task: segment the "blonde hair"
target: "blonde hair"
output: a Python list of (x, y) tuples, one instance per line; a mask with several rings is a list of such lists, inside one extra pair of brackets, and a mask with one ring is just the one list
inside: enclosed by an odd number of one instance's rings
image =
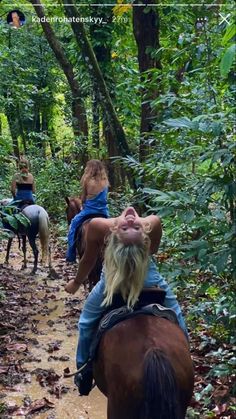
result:
[(88, 161), (86, 165), (84, 173), (81, 179), (81, 185), (83, 189), (85, 188), (87, 181), (91, 179), (95, 179), (97, 181), (103, 180), (107, 180), (107, 184), (108, 182), (109, 184), (107, 174), (104, 164), (99, 160), (93, 159), (89, 161)]
[(132, 307), (137, 301), (144, 284), (144, 282), (148, 266), (149, 257), (150, 240), (147, 234), (143, 232), (143, 241), (139, 244), (134, 244), (124, 245), (119, 238), (118, 233), (114, 232), (109, 237), (107, 246), (105, 251), (104, 260), (105, 278), (106, 280), (104, 293), (105, 297), (102, 305), (105, 306), (112, 304), (114, 294), (119, 292), (122, 296), (128, 307)]

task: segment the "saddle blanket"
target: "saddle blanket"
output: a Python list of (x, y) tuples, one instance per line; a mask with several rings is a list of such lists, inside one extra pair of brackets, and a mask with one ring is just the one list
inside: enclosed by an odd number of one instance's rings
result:
[(150, 304), (141, 308), (142, 309), (135, 310), (132, 308), (128, 308), (127, 306), (123, 306), (119, 308), (112, 310), (105, 315), (101, 320), (98, 327), (96, 334), (92, 343), (90, 351), (90, 359), (95, 359), (97, 349), (101, 338), (106, 331), (110, 329), (115, 325), (122, 321), (136, 316), (142, 314), (155, 316), (165, 318), (171, 321), (176, 324), (178, 324), (177, 316), (173, 310), (162, 306), (162, 305), (155, 303), (154, 304)]

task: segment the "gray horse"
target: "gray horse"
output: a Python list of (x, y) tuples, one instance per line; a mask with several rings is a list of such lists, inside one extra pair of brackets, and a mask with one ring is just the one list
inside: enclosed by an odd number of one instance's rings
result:
[[(7, 228), (17, 235), (22, 237), (22, 248), (24, 257), (22, 269), (25, 269), (27, 266), (26, 251), (26, 238), (28, 238), (31, 247), (34, 255), (34, 264), (32, 272), (34, 274), (36, 273), (38, 264), (38, 256), (39, 252), (36, 243), (36, 238), (38, 235), (40, 240), (42, 251), (42, 262), (45, 263), (48, 258), (49, 268), (51, 268), (51, 255), (49, 243), (49, 217), (45, 209), (38, 205), (34, 204), (25, 207), (21, 212), (29, 221), (27, 225), (19, 224), (18, 225), (17, 229), (9, 224), (7, 224)], [(13, 237), (10, 237), (8, 240), (6, 257), (4, 261), (8, 264), (11, 245), (12, 245)], [(11, 200), (4, 200), (0, 201), (0, 205), (4, 206), (8, 206)]]

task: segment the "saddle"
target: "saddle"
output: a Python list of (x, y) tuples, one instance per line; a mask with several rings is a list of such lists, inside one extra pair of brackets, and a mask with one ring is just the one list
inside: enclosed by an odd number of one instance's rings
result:
[(141, 293), (138, 301), (133, 308), (128, 308), (125, 304), (123, 299), (121, 295), (117, 294), (113, 299), (113, 303), (108, 309), (106, 313), (102, 318), (99, 323), (97, 331), (92, 343), (90, 350), (90, 359), (93, 360), (96, 356), (97, 351), (99, 343), (104, 333), (120, 322), (131, 318), (141, 314), (155, 316), (165, 318), (174, 323), (178, 324), (177, 316), (173, 310), (165, 307), (162, 305), (164, 301), (166, 293), (165, 291), (158, 288), (147, 288)]
[(18, 200), (16, 201), (11, 204), (11, 208), (15, 209), (14, 210), (14, 213), (18, 213), (24, 211), (22, 210), (28, 206), (33, 205), (36, 203), (32, 200)]
[[(90, 357), (88, 362), (83, 366), (81, 372), (76, 373), (74, 381), (81, 395), (88, 395), (93, 386), (93, 372), (92, 361), (95, 359), (99, 343), (104, 333), (118, 323), (138, 315), (140, 314), (151, 315), (167, 318), (169, 320), (177, 324), (178, 322), (175, 312), (162, 306), (166, 295), (165, 291), (157, 287), (155, 288), (148, 288), (142, 291), (138, 301), (133, 308), (128, 308), (125, 303), (121, 295), (117, 293), (113, 298), (112, 306), (109, 306), (105, 314), (100, 321), (98, 328), (90, 349)], [(81, 365), (77, 365), (77, 369), (81, 367)]]
[(20, 211), (24, 211), (22, 210), (24, 209), (28, 206), (33, 205), (36, 203), (32, 200), (22, 200), (22, 202), (21, 200), (17, 206), (20, 210)]

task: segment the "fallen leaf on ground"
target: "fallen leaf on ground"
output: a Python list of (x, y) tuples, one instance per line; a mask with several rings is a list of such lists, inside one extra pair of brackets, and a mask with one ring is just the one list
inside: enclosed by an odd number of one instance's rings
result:
[(59, 350), (61, 345), (62, 341), (57, 340), (57, 341), (52, 342), (48, 344), (48, 348), (47, 351), (50, 353), (56, 350)]
[(6, 347), (7, 350), (10, 351), (23, 352), (27, 350), (28, 350), (27, 346), (26, 344), (12, 343), (13, 344), (8, 344)]
[(14, 416), (25, 416), (30, 414), (43, 408), (52, 408), (54, 407), (54, 403), (53, 403), (44, 397), (43, 399), (33, 401), (29, 406), (23, 407), (18, 408), (18, 406), (13, 407), (13, 411), (11, 407), (10, 408), (11, 413), (14, 413)]
[(40, 369), (36, 369), (34, 372), (36, 375), (36, 379), (40, 384), (43, 387), (47, 386), (54, 385), (56, 381), (58, 381), (60, 377), (60, 375), (56, 374), (54, 370), (52, 369), (46, 370), (39, 368)]

